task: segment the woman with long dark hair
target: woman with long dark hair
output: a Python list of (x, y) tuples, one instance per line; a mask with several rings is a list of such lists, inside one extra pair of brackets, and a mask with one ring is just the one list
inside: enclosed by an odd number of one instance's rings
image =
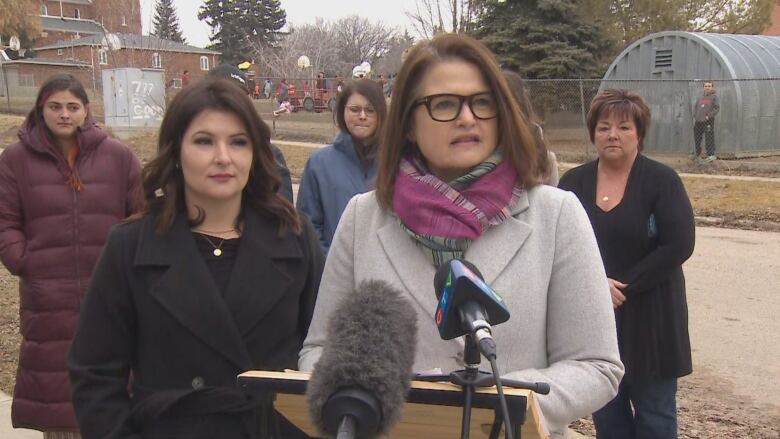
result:
[(323, 260), (318, 241), (311, 225), (277, 189), (280, 178), (270, 146), (269, 127), (261, 121), (245, 92), (227, 79), (208, 79), (183, 89), (171, 102), (161, 125), (157, 155), (142, 171), (146, 208), (143, 213), (112, 230), (88, 291), (70, 357), (73, 401), (85, 439), (112, 437), (171, 438), (241, 438), (273, 433), (275, 437), (295, 438), (298, 433), (268, 406), (260, 406), (234, 387), (236, 375), (250, 369), (281, 370), (295, 367), (298, 351), (307, 332), (317, 292)]
[(12, 408), (12, 422), (15, 427), (42, 430), (46, 438), (78, 438), (78, 428), (70, 400), (66, 359), (69, 343), (75, 332), (81, 301), (110, 227), (141, 208), (140, 163), (131, 150), (99, 128), (91, 115), (88, 96), (82, 84), (74, 76), (62, 74), (49, 77), (40, 88), (35, 103), (19, 132), (20, 141), (6, 148), (0, 157), (0, 258), (8, 270), (20, 278), (20, 314), (22, 341)]

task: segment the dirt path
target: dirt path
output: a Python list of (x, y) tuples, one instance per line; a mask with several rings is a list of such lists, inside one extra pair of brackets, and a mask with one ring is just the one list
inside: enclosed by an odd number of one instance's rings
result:
[[(780, 233), (701, 227), (697, 227), (696, 246), (693, 256), (684, 264), (689, 308), (689, 327), (693, 351), (694, 373), (679, 380), (678, 409), (680, 438), (689, 439), (729, 438), (780, 439), (780, 360), (777, 349), (780, 344), (780, 239)], [(576, 423), (577, 430), (594, 437), (592, 423), (587, 419)]]
[(697, 240), (694, 255), (684, 266), (686, 276), (690, 318), (689, 324), (694, 352), (694, 366), (713, 370), (720, 377), (733, 382), (735, 395), (751, 399), (760, 404), (774, 404), (775, 413), (780, 415), (780, 359), (777, 349), (780, 343), (780, 233), (775, 233), (703, 227), (697, 229)]

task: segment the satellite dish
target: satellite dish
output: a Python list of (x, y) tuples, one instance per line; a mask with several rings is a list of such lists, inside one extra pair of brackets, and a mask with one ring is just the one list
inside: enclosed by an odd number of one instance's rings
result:
[(121, 41), (117, 34), (111, 33), (107, 33), (101, 42), (102, 46), (107, 46), (109, 50), (114, 51), (121, 49)]
[(303, 55), (298, 58), (297, 62), (297, 66), (302, 69), (310, 67), (311, 65), (310, 61), (308, 57), (304, 55)]
[(20, 47), (20, 41), (18, 37), (19, 36), (14, 35), (10, 37), (9, 44), (9, 48), (14, 51), (19, 51)]

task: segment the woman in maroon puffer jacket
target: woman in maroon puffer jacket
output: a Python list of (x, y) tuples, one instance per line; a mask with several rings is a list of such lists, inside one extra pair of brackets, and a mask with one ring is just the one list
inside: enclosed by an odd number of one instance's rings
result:
[(74, 76), (61, 74), (49, 78), (40, 88), (35, 106), (28, 115), (19, 133), (20, 142), (10, 145), (0, 156), (0, 259), (7, 269), (20, 278), (20, 313), (22, 341), (12, 408), (13, 427), (38, 429), (45, 432), (44, 437), (78, 437), (78, 427), (70, 401), (66, 356), (77, 325), (80, 303), (95, 264), (111, 226), (141, 208), (142, 196), (140, 189), (140, 163), (130, 149), (97, 127), (89, 112), (88, 97), (81, 83)]

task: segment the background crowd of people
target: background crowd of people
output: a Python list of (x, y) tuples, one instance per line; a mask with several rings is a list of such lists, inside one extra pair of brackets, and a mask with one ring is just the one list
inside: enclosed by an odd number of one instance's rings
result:
[[(326, 341), (327, 327), (340, 300), (368, 280), (382, 280), (402, 292), (416, 310), (418, 323), (415, 371), (463, 369), (463, 339), (441, 340), (434, 323), (435, 295), (430, 291), (436, 269), (455, 257), (474, 263), (516, 316), (493, 333), (502, 353), (497, 362), (507, 378), (550, 383), (551, 392), (537, 397), (552, 437), (566, 437), (570, 422), (593, 413), (598, 438), (676, 438), (676, 379), (692, 372), (683, 265), (694, 249), (692, 208), (677, 173), (642, 154), (642, 143), (652, 117), (641, 96), (625, 90), (603, 90), (592, 102), (587, 123), (599, 157), (558, 177), (557, 157), (545, 147), (544, 134), (518, 74), (502, 70), (484, 44), (463, 35), (441, 34), (409, 51), (394, 81), (357, 78), (341, 83), (333, 116), (339, 132), (332, 143), (310, 154), (294, 205), (289, 169), (250, 99), (274, 94), (270, 80), (251, 88), (234, 68), (216, 69), (208, 79), (188, 84), (171, 100), (160, 128), (157, 155), (143, 167), (130, 149), (102, 131), (91, 117), (86, 92), (74, 77), (58, 74), (43, 85), (21, 131), (20, 140), (0, 155), (0, 260), (20, 279), (22, 343), (12, 414), (14, 426), (44, 431), (48, 438), (118, 438), (307, 437), (278, 412), (235, 387), (236, 375), (249, 369), (313, 371)], [(295, 93), (293, 84), (281, 79), (275, 97), (280, 108)]]

